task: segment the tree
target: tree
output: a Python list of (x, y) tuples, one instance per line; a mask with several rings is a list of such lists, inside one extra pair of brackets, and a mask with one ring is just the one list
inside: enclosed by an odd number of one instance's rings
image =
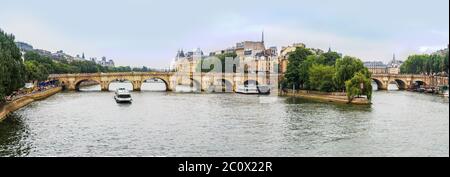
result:
[(404, 62), (400, 68), (401, 73), (410, 74), (424, 74), (431, 75), (437, 73), (444, 72), (448, 72), (448, 53), (444, 55), (436, 54), (429, 55), (427, 54), (417, 55), (413, 55), (409, 56), (407, 60)]
[(449, 53), (448, 50), (446, 54), (444, 58), (443, 56), (443, 61), (444, 59), (443, 64), (444, 71), (446, 71), (448, 75), (449, 74), (450, 74), (449, 72), (448, 74), (449, 70)]
[(371, 79), (367, 77), (366, 77), (365, 73), (361, 72), (357, 72), (353, 77), (353, 78), (345, 82), (346, 89), (346, 93), (348, 98), (349, 103), (352, 102), (355, 97), (359, 97), (362, 95), (366, 95), (367, 99), (371, 100), (372, 98), (372, 90)]
[(323, 64), (325, 65), (334, 66), (337, 60), (341, 58), (341, 55), (340, 54), (336, 52), (329, 51), (327, 52), (322, 54), (321, 56), (325, 57), (324, 58), (324, 62)]
[(370, 74), (367, 68), (363, 66), (363, 62), (359, 59), (354, 57), (346, 56), (345, 57), (336, 61), (336, 69), (335, 78), (336, 86), (338, 90), (343, 90), (347, 87), (345, 87), (345, 82), (351, 79), (355, 76), (355, 74), (359, 72), (364, 73), (365, 77), (370, 78)]
[(44, 65), (41, 64), (36, 61), (32, 61), (34, 60), (30, 61), (26, 61), (25, 63), (26, 77), (28, 81), (42, 81), (47, 79), (49, 74), (47, 70)]
[(141, 67), (143, 68), (132, 68), (132, 71), (137, 72), (149, 72), (150, 70), (145, 66)]
[(0, 102), (3, 102), (6, 95), (10, 95), (13, 91), (17, 90), (23, 86), (25, 81), (25, 69), (23, 62), (21, 58), (21, 54), (14, 41), (15, 37), (11, 34), (7, 34), (0, 29), (0, 89)]
[[(220, 69), (216, 68), (213, 67), (218, 66), (222, 66), (222, 69), (221, 69), (223, 73), (231, 71), (227, 71), (226, 66), (227, 63), (226, 60), (232, 58), (230, 59), (235, 59), (237, 56), (238, 55), (234, 52), (230, 52), (232, 53), (227, 53), (216, 55), (215, 57), (220, 60), (220, 63), (214, 63), (219, 61), (216, 60), (211, 58), (201, 59), (199, 63), (198, 61), (196, 68), (196, 72), (203, 72), (220, 71)], [(233, 67), (232, 71), (233, 73), (237, 72), (237, 71), (236, 67)], [(206, 66), (207, 66), (207, 68), (203, 68)], [(239, 63), (236, 64), (239, 65)]]
[(333, 79), (334, 77), (335, 72), (335, 68), (333, 66), (329, 66), (318, 64), (314, 64), (309, 70), (309, 81), (310, 87), (311, 89), (320, 91), (325, 92), (331, 92), (335, 90), (335, 84)]
[(315, 64), (322, 64), (324, 60), (323, 60), (324, 58), (320, 56), (316, 55), (311, 55), (307, 56), (306, 60), (301, 63), (299, 67), (299, 81), (302, 83), (301, 88), (306, 89), (311, 89), (310, 84), (310, 76), (309, 78), (310, 72), (310, 68)]
[(301, 47), (297, 47), (295, 51), (290, 53), (288, 59), (289, 65), (288, 63), (287, 70), (285, 76), (285, 77), (287, 84), (285, 84), (289, 87), (295, 86), (297, 88), (304, 88), (304, 85), (308, 80), (309, 79), (305, 73), (308, 70), (304, 68), (308, 68), (307, 64), (303, 65), (308, 56), (313, 54), (309, 49)]

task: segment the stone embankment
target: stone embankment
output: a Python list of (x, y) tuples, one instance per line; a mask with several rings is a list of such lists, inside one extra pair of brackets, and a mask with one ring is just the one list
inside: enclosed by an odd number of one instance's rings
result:
[(0, 122), (7, 118), (8, 115), (13, 112), (21, 108), (26, 106), (31, 103), (35, 101), (44, 99), (49, 97), (61, 91), (61, 87), (54, 87), (56, 88), (51, 88), (44, 91), (39, 92), (26, 95), (23, 96), (12, 101), (7, 102), (2, 105), (0, 105)]
[(346, 93), (340, 92), (333, 92), (329, 93), (325, 92), (311, 91), (304, 90), (296, 91), (289, 90), (286, 92), (281, 93), (282, 96), (289, 96), (320, 101), (327, 102), (342, 103), (346, 104), (365, 105), (369, 105), (372, 103), (366, 98), (356, 98), (352, 100), (353, 101), (349, 103), (349, 101), (346, 95)]

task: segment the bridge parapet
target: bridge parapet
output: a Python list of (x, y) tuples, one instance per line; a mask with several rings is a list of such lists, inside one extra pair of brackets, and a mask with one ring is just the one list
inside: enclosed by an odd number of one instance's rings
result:
[(427, 75), (409, 74), (372, 74), (372, 79), (376, 81), (379, 89), (386, 90), (389, 84), (394, 83), (398, 85), (400, 89), (413, 88), (417, 81), (418, 82), (428, 87), (435, 87), (443, 85), (448, 85), (448, 77), (434, 76)]
[(268, 84), (277, 87), (278, 85), (279, 74), (255, 73), (220, 73), (210, 72), (206, 73), (194, 72), (190, 73), (172, 72), (122, 72), (120, 73), (91, 73), (69, 74), (53, 74), (48, 77), (51, 79), (56, 79), (63, 83), (70, 90), (77, 90), (81, 82), (89, 80), (95, 81), (101, 85), (102, 90), (107, 91), (111, 82), (118, 80), (126, 80), (131, 82), (133, 86), (133, 90), (137, 91), (141, 89), (141, 86), (146, 80), (155, 78), (160, 79), (165, 83), (168, 91), (176, 89), (174, 87), (178, 85), (196, 85), (197, 89), (203, 90), (209, 90), (209, 86), (216, 86), (226, 84), (229, 88), (231, 84), (234, 91), (238, 85), (241, 85), (251, 80), (255, 81), (260, 84)]
[(130, 76), (136, 76), (155, 75), (172, 75), (175, 73), (169, 72), (118, 72), (116, 73), (85, 73), (67, 74), (50, 74), (49, 77), (50, 78), (72, 77), (86, 77), (105, 76), (125, 76), (123, 75)]

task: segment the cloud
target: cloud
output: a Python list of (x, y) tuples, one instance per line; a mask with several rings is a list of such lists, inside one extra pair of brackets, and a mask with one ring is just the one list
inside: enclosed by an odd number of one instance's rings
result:
[[(448, 1), (425, 2), (421, 1), (396, 2), (384, 1), (375, 3), (355, 1), (333, 2), (314, 2), (282, 1), (278, 3), (262, 3), (246, 1), (227, 2), (213, 1), (172, 2), (166, 1), (145, 1), (125, 3), (113, 3), (82, 1), (58, 3), (45, 1), (23, 3), (15, 1), (8, 2), (0, 7), (0, 24), (4, 31), (15, 34), (18, 40), (28, 42), (36, 47), (53, 51), (61, 49), (73, 55), (85, 52), (87, 56), (106, 56), (115, 60), (118, 65), (124, 65), (160, 67), (168, 66), (179, 48), (189, 49), (201, 47), (205, 53), (234, 46), (236, 42), (261, 39), (261, 31), (265, 30), (265, 39), (267, 46), (275, 46), (279, 48), (299, 41), (310, 47), (326, 50), (330, 47), (338, 52), (367, 60), (389, 61), (394, 52), (399, 59), (403, 59), (412, 53), (427, 52), (448, 44), (448, 15)], [(69, 6), (73, 9), (83, 9), (86, 13), (68, 13), (61, 5)], [(414, 12), (424, 8), (432, 11), (419, 14)], [(377, 13), (381, 7), (384, 13)]]
[(424, 53), (429, 54), (442, 49), (446, 48), (446, 46), (421, 46), (421, 48), (420, 46), (418, 50), (420, 53)]
[(85, 46), (82, 41), (74, 38), (69, 35), (62, 32), (45, 21), (28, 14), (24, 13), (15, 13), (11, 15), (0, 16), (0, 20), (2, 21), (3, 27), (6, 32), (15, 34), (16, 41), (21, 41), (29, 43), (35, 48), (49, 50), (54, 52), (58, 50), (67, 50), (73, 53), (70, 54), (80, 53), (85, 50), (81, 48)]
[(270, 45), (279, 47), (289, 45), (296, 42), (306, 43), (307, 47), (315, 48), (319, 48), (323, 50), (327, 50), (330, 48), (343, 54), (357, 57), (363, 60), (382, 60), (382, 61), (391, 59), (392, 55), (395, 51), (395, 48), (391, 41), (385, 40), (366, 39), (355, 37), (345, 36), (323, 31), (316, 31), (305, 28), (300, 25), (290, 25), (280, 24), (282, 25), (274, 24), (269, 25), (265, 25), (264, 28), (266, 32), (266, 38)]

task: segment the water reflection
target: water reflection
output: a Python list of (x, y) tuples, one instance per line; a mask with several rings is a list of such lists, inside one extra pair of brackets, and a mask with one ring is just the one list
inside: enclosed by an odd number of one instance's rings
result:
[(32, 141), (26, 141), (29, 137), (31, 132), (28, 127), (24, 121), (22, 116), (15, 114), (11, 114), (2, 122), (0, 122), (0, 156), (27, 156), (32, 148)]
[(80, 86), (79, 91), (86, 92), (90, 92), (101, 91), (101, 87), (100, 84), (95, 84), (97, 85), (84, 86)]
[(398, 85), (396, 84), (389, 84), (387, 90), (392, 91), (398, 91), (399, 89)]
[(147, 91), (164, 92), (166, 91), (166, 87), (165, 83), (143, 83), (141, 87), (141, 91)]
[(153, 79), (149, 79), (144, 81), (141, 86), (141, 91), (157, 91), (162, 92), (167, 90), (167, 88), (166, 84), (163, 80), (154, 78)]
[(0, 142), (1, 156), (448, 156), (449, 140), (449, 118), (448, 99), (418, 93), (378, 91), (374, 93), (373, 105), (369, 106), (357, 106), (342, 104), (332, 104), (296, 98), (279, 97), (269, 104), (260, 102), (261, 97), (256, 95), (224, 94), (187, 94), (168, 92), (132, 92), (134, 104), (124, 105), (115, 103), (111, 92), (63, 92), (42, 101), (36, 102), (16, 112), (14, 117), (0, 124)]

